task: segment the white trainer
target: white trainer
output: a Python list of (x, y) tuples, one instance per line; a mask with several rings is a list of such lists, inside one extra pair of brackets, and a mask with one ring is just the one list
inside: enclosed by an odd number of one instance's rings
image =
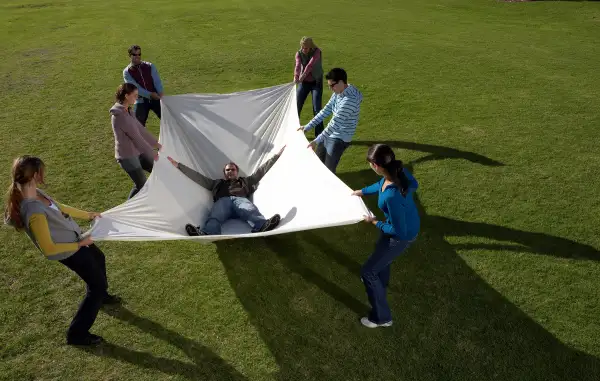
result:
[(392, 326), (393, 322), (390, 320), (389, 322), (378, 324), (373, 322), (368, 319), (368, 317), (364, 317), (362, 318), (361, 319), (361, 323), (366, 327), (371, 328), (384, 327), (388, 327)]

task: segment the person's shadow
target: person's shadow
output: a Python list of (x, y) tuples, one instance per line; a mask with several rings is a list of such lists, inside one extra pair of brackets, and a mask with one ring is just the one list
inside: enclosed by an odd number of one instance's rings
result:
[(86, 349), (86, 352), (100, 356), (109, 357), (119, 361), (126, 362), (144, 368), (156, 370), (166, 374), (179, 375), (191, 380), (212, 380), (216, 381), (227, 380), (247, 380), (243, 375), (208, 348), (199, 343), (184, 337), (177, 333), (151, 320), (138, 316), (123, 306), (103, 309), (106, 313), (138, 328), (142, 331), (168, 343), (180, 349), (192, 362), (186, 362), (178, 360), (155, 356), (147, 352), (135, 351), (106, 341), (94, 349)]
[(394, 148), (409, 150), (419, 152), (423, 152), (428, 154), (418, 159), (411, 162), (412, 166), (429, 161), (433, 161), (451, 159), (457, 159), (466, 160), (476, 164), (494, 167), (500, 166), (504, 166), (505, 164), (476, 153), (453, 148), (435, 145), (403, 141), (356, 141), (351, 144), (357, 146), (364, 146), (368, 147), (377, 143), (386, 144)]
[[(422, 220), (421, 232), (415, 244), (395, 262), (388, 297), (394, 316), (394, 324), (391, 328), (371, 330), (360, 325), (358, 319), (368, 313), (368, 304), (359, 275), (360, 267), (372, 250), (378, 233), (369, 226), (361, 224), (275, 236), (264, 239), (224, 241), (217, 243), (217, 249), (233, 288), (280, 367), (279, 380), (358, 380), (379, 379), (402, 380), (595, 380), (600, 379), (600, 359), (569, 347), (561, 342), (477, 275), (456, 252), (466, 247), (452, 245), (444, 237), (452, 235), (478, 236), (514, 242), (535, 253), (574, 258), (599, 259), (597, 249), (561, 238), (491, 225), (458, 221), (445, 217), (428, 215), (417, 198)], [(395, 147), (412, 148), (430, 153), (427, 160), (458, 158), (493, 167), (504, 164), (476, 154), (443, 147), (403, 142), (389, 142)], [(368, 170), (339, 175), (354, 190), (377, 181), (376, 174)], [(376, 196), (366, 202), (372, 210), (376, 210)], [(506, 250), (516, 246), (501, 244), (498, 249)], [(474, 248), (488, 248), (475, 243)]]

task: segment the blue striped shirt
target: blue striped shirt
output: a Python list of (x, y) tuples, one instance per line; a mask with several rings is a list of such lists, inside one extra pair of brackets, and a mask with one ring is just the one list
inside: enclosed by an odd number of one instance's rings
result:
[(328, 102), (322, 110), (305, 126), (304, 131), (307, 131), (313, 128), (325, 119), (325, 118), (333, 113), (333, 116), (325, 129), (313, 142), (321, 143), (325, 137), (332, 138), (337, 138), (349, 143), (354, 135), (358, 122), (360, 110), (360, 106), (363, 97), (361, 92), (353, 85), (349, 85), (341, 94), (333, 94)]

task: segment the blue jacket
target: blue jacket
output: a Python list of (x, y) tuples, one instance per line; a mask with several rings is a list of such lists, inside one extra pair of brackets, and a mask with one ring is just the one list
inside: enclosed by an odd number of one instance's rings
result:
[(418, 182), (407, 169), (403, 169), (409, 181), (409, 187), (406, 196), (402, 195), (396, 184), (391, 184), (387, 186), (385, 190), (381, 190), (385, 177), (376, 183), (362, 189), (363, 195), (370, 195), (378, 193), (378, 206), (383, 212), (386, 218), (386, 222), (378, 221), (377, 226), (383, 233), (394, 236), (398, 239), (403, 240), (411, 240), (415, 239), (420, 229), (420, 218), (419, 213), (413, 198), (413, 193), (418, 189)]

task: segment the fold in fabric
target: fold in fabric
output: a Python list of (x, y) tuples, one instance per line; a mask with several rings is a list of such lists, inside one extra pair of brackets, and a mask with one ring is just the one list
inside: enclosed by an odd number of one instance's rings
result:
[[(307, 148), (308, 142), (303, 133), (297, 130), (300, 124), (297, 112), (295, 87), (292, 83), (272, 87), (228, 94), (188, 94), (163, 97), (161, 101), (160, 142), (162, 146), (159, 159), (145, 185), (136, 196), (122, 204), (103, 212), (101, 218), (95, 220), (89, 233), (94, 240), (140, 241), (189, 239), (210, 242), (215, 240), (264, 236), (357, 223), (366, 215), (371, 215), (361, 198), (351, 195), (352, 190), (324, 166), (311, 149)], [(267, 219), (278, 212), (282, 218), (280, 225), (270, 232), (251, 233), (251, 226), (242, 220), (230, 220), (223, 225), (221, 236), (188, 236), (185, 229), (187, 223), (202, 227), (213, 203), (211, 192), (190, 180), (167, 160), (168, 155), (208, 177), (217, 179), (223, 176), (223, 167), (231, 160), (240, 166), (240, 176), (250, 174), (280, 150), (284, 145), (288, 145), (281, 157), (262, 179), (251, 199)]]

